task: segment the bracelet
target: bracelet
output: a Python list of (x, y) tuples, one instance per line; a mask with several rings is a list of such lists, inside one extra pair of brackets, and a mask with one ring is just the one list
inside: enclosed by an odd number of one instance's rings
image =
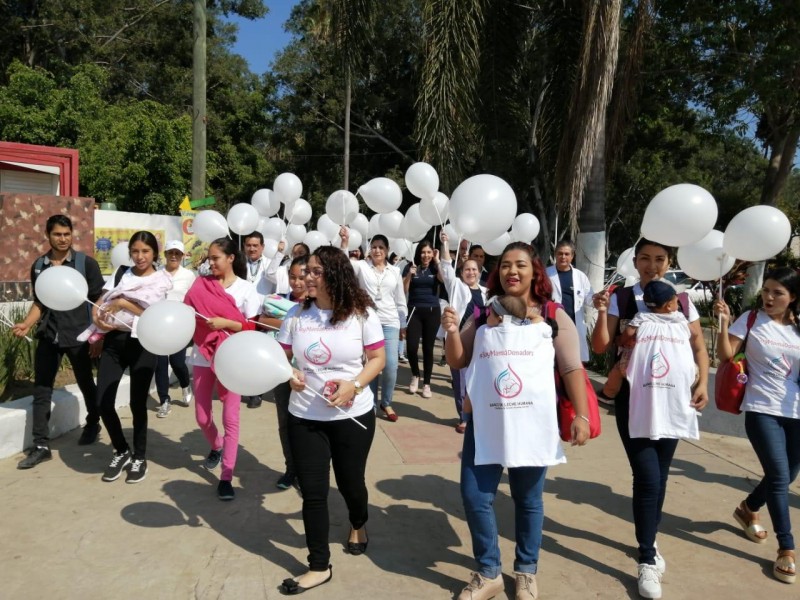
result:
[(581, 419), (587, 422), (588, 423), (590, 423), (590, 421), (588, 417), (584, 415), (576, 415), (575, 419), (572, 420), (579, 419)]

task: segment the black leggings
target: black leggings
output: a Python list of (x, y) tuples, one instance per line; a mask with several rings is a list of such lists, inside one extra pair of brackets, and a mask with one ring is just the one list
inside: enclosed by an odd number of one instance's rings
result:
[(434, 345), (437, 332), (441, 324), (441, 309), (439, 305), (435, 307), (416, 307), (408, 322), (407, 331), (407, 346), (406, 350), (413, 376), (420, 377), (418, 361), (418, 350), (420, 338), (422, 339), (423, 365), (423, 384), (430, 385), (434, 361)]
[(115, 406), (117, 391), (124, 370), (129, 367), (130, 379), (130, 407), (133, 423), (133, 456), (144, 460), (146, 451), (147, 423), (147, 399), (157, 360), (156, 356), (143, 348), (138, 339), (132, 338), (129, 332), (113, 331), (106, 334), (99, 366), (97, 389), (101, 418), (108, 432), (116, 452), (123, 452), (129, 448)]
[(330, 421), (312, 421), (289, 415), (289, 437), (292, 455), (302, 496), (302, 510), (310, 571), (326, 571), (330, 562), (328, 495), (330, 484), (330, 467), (332, 463), (337, 485), (347, 505), (350, 523), (355, 530), (363, 527), (368, 518), (368, 494), (365, 482), (366, 462), (375, 432), (375, 414), (372, 409), (363, 415), (355, 418), (368, 428), (363, 429), (349, 419)]

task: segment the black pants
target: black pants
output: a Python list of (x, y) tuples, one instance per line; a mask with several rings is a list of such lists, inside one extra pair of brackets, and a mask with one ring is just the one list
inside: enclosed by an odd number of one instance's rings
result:
[(147, 422), (148, 418), (146, 405), (150, 386), (156, 366), (157, 357), (143, 348), (138, 340), (131, 337), (130, 332), (112, 331), (105, 336), (98, 374), (98, 400), (102, 419), (116, 452), (124, 452), (128, 447), (115, 406), (116, 395), (121, 378), (125, 369), (129, 367), (130, 381), (130, 406), (133, 422), (133, 456), (144, 460), (146, 452)]
[(276, 386), (273, 390), (273, 395), (276, 407), (279, 431), (279, 437), (285, 462), (285, 472), (291, 474), (296, 474), (289, 438), (289, 420), (290, 414), (288, 409), (291, 392), (290, 384), (287, 381)]
[(418, 361), (418, 350), (420, 338), (422, 339), (423, 367), (423, 384), (430, 384), (434, 361), (434, 345), (437, 332), (441, 324), (441, 309), (439, 305), (435, 307), (416, 307), (408, 323), (407, 330), (407, 346), (406, 351), (413, 376), (420, 377)]
[(302, 510), (310, 570), (325, 571), (330, 564), (328, 496), (330, 484), (330, 467), (332, 463), (337, 485), (347, 505), (350, 523), (354, 529), (360, 529), (368, 521), (368, 494), (365, 482), (366, 462), (375, 432), (375, 412), (371, 410), (356, 419), (368, 428), (364, 430), (349, 419), (333, 421), (315, 421), (289, 416), (289, 439), (303, 501)]
[(639, 553), (639, 563), (655, 564), (655, 541), (661, 519), (669, 470), (679, 440), (667, 438), (653, 440), (646, 438), (630, 438), (628, 426), (630, 389), (628, 382), (624, 381), (621, 389), (615, 400), (615, 414), (618, 431), (633, 473), (633, 492), (632, 496), (634, 524)]
[(169, 377), (168, 366), (171, 366), (179, 382), (181, 388), (187, 388), (190, 384), (190, 377), (188, 368), (186, 364), (186, 350), (185, 348), (169, 356), (157, 356), (157, 365), (155, 373), (156, 387), (159, 399), (163, 403), (170, 399), (169, 392)]
[(35, 354), (35, 372), (33, 402), (33, 421), (32, 428), (33, 440), (36, 445), (47, 446), (49, 439), (49, 422), (51, 414), (51, 403), (54, 383), (62, 358), (66, 354), (71, 365), (79, 388), (83, 396), (87, 412), (86, 425), (97, 425), (101, 419), (97, 401), (97, 390), (93, 375), (88, 343), (68, 348), (63, 348), (48, 340), (39, 339)]

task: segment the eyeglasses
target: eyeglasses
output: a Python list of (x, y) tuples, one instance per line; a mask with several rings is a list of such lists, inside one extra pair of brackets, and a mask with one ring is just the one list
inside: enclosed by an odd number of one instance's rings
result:
[(310, 268), (312, 269), (307, 269), (306, 274), (311, 276), (315, 278), (318, 278), (322, 276), (324, 272), (325, 271), (321, 268)]

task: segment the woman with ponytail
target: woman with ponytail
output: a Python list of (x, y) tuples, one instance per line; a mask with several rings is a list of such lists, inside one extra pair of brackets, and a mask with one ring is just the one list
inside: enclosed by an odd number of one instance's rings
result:
[(734, 511), (734, 517), (749, 539), (757, 543), (765, 543), (769, 534), (760, 524), (758, 510), (766, 504), (778, 543), (778, 555), (773, 567), (774, 578), (785, 583), (795, 583), (795, 547), (789, 515), (789, 487), (800, 471), (800, 344), (800, 320), (797, 315), (800, 295), (800, 276), (791, 268), (778, 268), (766, 274), (755, 319), (748, 331), (748, 313), (741, 315), (729, 329), (730, 308), (721, 300), (715, 302), (714, 309), (721, 317), (721, 327), (718, 338), (717, 355), (721, 361), (729, 360), (738, 353), (746, 337), (745, 352), (748, 368), (745, 394), (741, 409), (745, 414), (745, 430), (765, 473), (762, 480)]

